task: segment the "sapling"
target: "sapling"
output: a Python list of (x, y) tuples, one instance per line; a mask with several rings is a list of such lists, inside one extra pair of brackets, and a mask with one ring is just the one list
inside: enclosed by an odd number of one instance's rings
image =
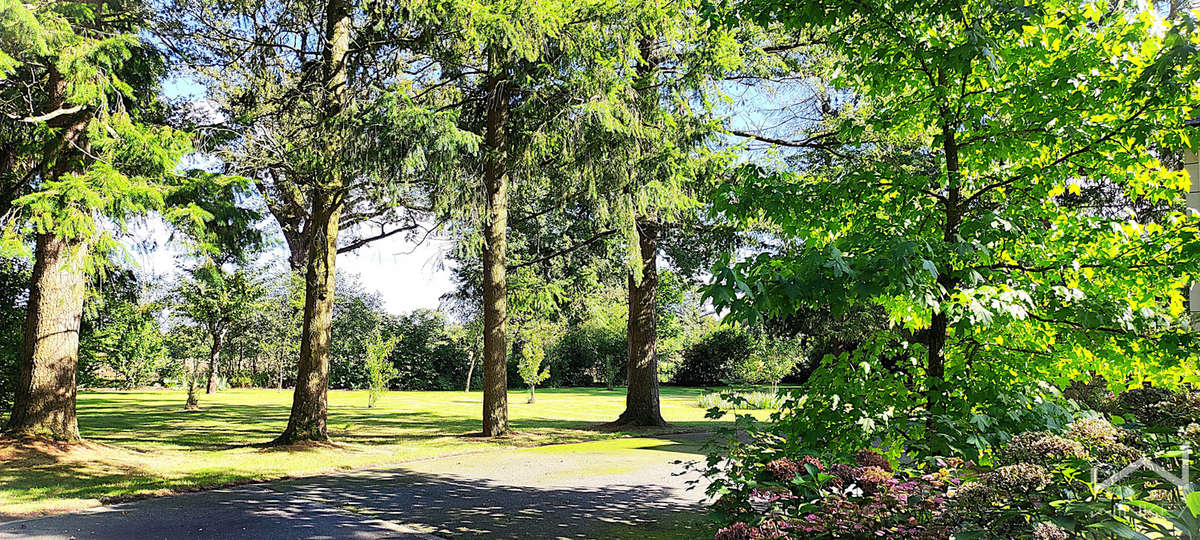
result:
[(518, 372), (523, 381), (528, 385), (530, 394), (527, 403), (535, 403), (535, 386), (545, 381), (550, 377), (549, 366), (541, 367), (545, 357), (545, 348), (544, 339), (539, 335), (534, 334), (530, 338), (518, 363)]
[(379, 397), (387, 388), (388, 384), (398, 373), (390, 358), (392, 352), (400, 338), (394, 336), (385, 340), (379, 333), (374, 333), (366, 342), (366, 352), (365, 365), (368, 377), (368, 408), (373, 408)]

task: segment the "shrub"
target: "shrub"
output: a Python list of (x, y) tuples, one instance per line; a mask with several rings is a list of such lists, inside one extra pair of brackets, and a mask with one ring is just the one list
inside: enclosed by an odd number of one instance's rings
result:
[(1073, 459), (1084, 460), (1089, 460), (1090, 456), (1082, 443), (1047, 432), (1028, 432), (1016, 436), (1001, 450), (1001, 455), (1007, 463), (1014, 464), (1018, 463), (1053, 464)]
[(776, 385), (786, 376), (791, 373), (797, 364), (804, 359), (804, 350), (799, 339), (774, 338), (761, 334), (751, 335), (751, 347), (746, 355), (732, 358), (727, 367), (725, 381), (730, 384), (769, 385)]
[(1063, 391), (1064, 397), (1071, 399), (1081, 405), (1098, 412), (1110, 412), (1116, 404), (1114, 394), (1108, 387), (1109, 383), (1103, 376), (1095, 375), (1087, 383), (1080, 380), (1072, 381)]
[[(950, 526), (943, 518), (950, 489), (958, 484), (957, 470), (963, 463), (959, 460), (942, 460), (924, 468), (895, 472), (877, 465), (835, 464), (826, 471), (824, 463), (813, 455), (778, 457), (756, 467), (761, 472), (739, 484), (726, 484), (723, 489), (734, 487), (719, 506), (735, 522), (717, 533), (716, 538), (887, 538), (930, 539), (949, 538)], [(865, 461), (877, 464), (882, 456), (873, 452), (864, 452), (859, 455)]]
[(1142, 457), (1142, 451), (1131, 445), (1140, 444), (1138, 436), (1132, 431), (1114, 426), (1104, 418), (1081, 418), (1069, 424), (1064, 435), (1084, 445), (1092, 456), (1103, 463), (1119, 469)]
[(545, 382), (545, 386), (582, 387), (609, 383), (616, 385), (624, 384), (626, 375), (627, 346), (624, 334), (612, 331), (597, 324), (587, 323), (582, 325), (568, 328), (563, 335), (547, 350), (547, 361), (551, 375)]
[(1141, 423), (1152, 426), (1163, 426), (1172, 423), (1170, 419), (1172, 415), (1170, 409), (1175, 393), (1165, 387), (1155, 387), (1147, 382), (1143, 387), (1130, 389), (1120, 393), (1117, 397), (1116, 404), (1116, 412), (1127, 415), (1132, 415)]
[(1046, 488), (1051, 482), (1049, 473), (1046, 468), (1040, 465), (1027, 463), (1019, 463), (1000, 467), (984, 476), (984, 486), (994, 493), (1013, 495), (1026, 495)]
[(253, 385), (253, 379), (248, 375), (241, 374), (230, 377), (228, 383), (231, 388), (251, 388)]
[(750, 355), (752, 344), (749, 334), (743, 330), (732, 328), (720, 328), (702, 337), (700, 341), (685, 351), (682, 363), (675, 375), (674, 382), (681, 385), (692, 386), (715, 386), (723, 384), (731, 375), (730, 366), (745, 361)]
[(0, 418), (4, 418), (11, 407), (17, 379), (17, 360), (20, 353), (23, 339), (23, 327), (25, 315), (25, 296), (28, 290), (31, 266), (23, 260), (12, 258), (0, 258)]

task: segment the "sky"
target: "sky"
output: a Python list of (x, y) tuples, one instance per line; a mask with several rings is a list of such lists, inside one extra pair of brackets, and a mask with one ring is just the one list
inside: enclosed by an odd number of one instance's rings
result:
[[(353, 252), (337, 255), (336, 269), (339, 275), (357, 274), (365, 288), (379, 293), (385, 310), (393, 314), (400, 314), (423, 308), (438, 309), (440, 297), (453, 289), (450, 270), (443, 265), (444, 256), (452, 246), (448, 239), (431, 236), (422, 243), (411, 242), (398, 235), (371, 243)], [(153, 219), (130, 228), (130, 236), (138, 240), (127, 253), (131, 264), (140, 273), (161, 278), (172, 279), (180, 275), (186, 254), (180, 245), (172, 239), (170, 229), (159, 220)], [(281, 235), (273, 224), (267, 220), (263, 225), (274, 241), (272, 246), (250, 263), (253, 268), (286, 269), (286, 251), (282, 244)]]

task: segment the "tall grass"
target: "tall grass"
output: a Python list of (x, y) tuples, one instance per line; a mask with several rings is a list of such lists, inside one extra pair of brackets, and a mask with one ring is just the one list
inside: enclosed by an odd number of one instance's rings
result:
[(752, 392), (742, 392), (706, 393), (697, 397), (697, 406), (705, 409), (718, 408), (722, 410), (772, 410), (779, 409), (788, 398), (775, 392), (763, 391), (754, 391)]

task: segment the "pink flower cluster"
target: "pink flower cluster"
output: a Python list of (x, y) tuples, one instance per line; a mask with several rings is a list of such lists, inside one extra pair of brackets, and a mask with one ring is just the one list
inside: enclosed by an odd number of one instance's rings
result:
[(853, 463), (838, 463), (828, 466), (813, 456), (774, 459), (764, 465), (766, 484), (751, 489), (748, 494), (750, 513), (740, 516), (744, 519), (717, 532), (716, 540), (734, 540), (768, 538), (821, 538), (872, 537), (911, 540), (947, 539), (953, 529), (943, 517), (948, 505), (948, 492), (961, 483), (956, 471), (965, 464), (959, 459), (941, 460), (919, 473), (896, 471), (886, 457), (872, 450), (864, 450), (855, 454)]
[(768, 520), (755, 527), (743, 522), (734, 523), (728, 527), (719, 530), (713, 540), (750, 540), (790, 538), (789, 531), (794, 527), (784, 520)]

